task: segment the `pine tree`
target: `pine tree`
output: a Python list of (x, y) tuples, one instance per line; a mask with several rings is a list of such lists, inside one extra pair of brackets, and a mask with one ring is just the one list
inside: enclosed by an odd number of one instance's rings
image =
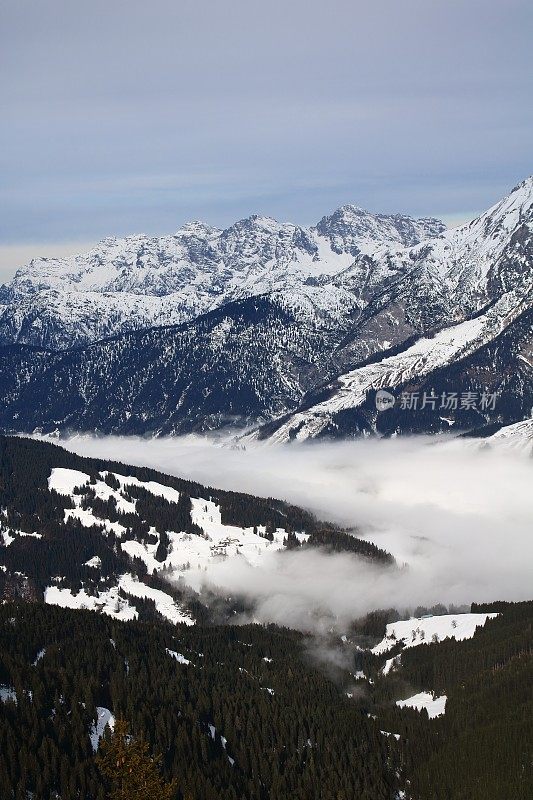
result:
[(166, 800), (171, 800), (175, 797), (176, 789), (175, 782), (169, 783), (164, 781), (160, 774), (161, 757), (150, 756), (147, 742), (142, 738), (129, 736), (127, 722), (122, 719), (116, 719), (114, 731), (102, 740), (97, 758), (99, 769), (111, 785), (109, 800)]

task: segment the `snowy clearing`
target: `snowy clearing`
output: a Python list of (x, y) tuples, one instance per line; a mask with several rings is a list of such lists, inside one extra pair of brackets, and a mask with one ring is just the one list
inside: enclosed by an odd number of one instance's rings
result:
[(172, 650), (166, 647), (166, 653), (179, 663), (185, 665), (189, 665), (193, 663), (182, 654)]
[(414, 618), (387, 624), (385, 638), (371, 650), (374, 654), (379, 655), (385, 653), (399, 643), (407, 648), (451, 638), (459, 641), (471, 638), (475, 633), (477, 627), (484, 626), (487, 620), (498, 615), (496, 614), (468, 614), (430, 616), (419, 618)]
[(407, 699), (396, 701), (396, 705), (401, 708), (407, 707), (420, 711), (424, 709), (426, 710), (430, 719), (435, 718), (444, 714), (447, 698), (446, 694), (436, 698), (432, 693), (426, 692), (421, 692)]
[(44, 597), (45, 603), (71, 609), (84, 609), (101, 612), (120, 620), (124, 621), (136, 619), (138, 615), (136, 610), (130, 606), (128, 602), (119, 596), (118, 587), (113, 587), (100, 593), (95, 596), (87, 594), (84, 588), (75, 595), (71, 589), (50, 586), (45, 589)]

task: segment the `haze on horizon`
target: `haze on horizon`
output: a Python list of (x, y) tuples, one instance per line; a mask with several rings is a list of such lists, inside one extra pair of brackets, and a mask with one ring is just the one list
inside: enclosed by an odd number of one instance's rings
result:
[(139, 0), (78, 4), (60, 0), (3, 3), (0, 31), (0, 82), (4, 122), (0, 135), (0, 281), (33, 256), (80, 251), (107, 235), (170, 233), (194, 217), (222, 226), (255, 212), (309, 225), (338, 206), (351, 202), (376, 211), (439, 216), (452, 225), (490, 206), (531, 172), (533, 74), (530, 48), (533, 8), (526, 0), (451, 0), (447, 2), (334, 0), (328, 7), (316, 0), (217, 3), (213, 0), (155, 0), (149, 5)]

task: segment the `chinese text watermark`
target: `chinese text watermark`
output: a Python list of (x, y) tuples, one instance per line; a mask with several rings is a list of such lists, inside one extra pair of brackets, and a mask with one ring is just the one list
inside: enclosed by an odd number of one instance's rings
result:
[(381, 389), (376, 392), (375, 403), (378, 411), (385, 411), (395, 406), (401, 410), (423, 410), (446, 411), (471, 410), (484, 412), (495, 410), (497, 394), (485, 391), (446, 392), (436, 393), (432, 390), (428, 391), (401, 392), (397, 399), (390, 391)]

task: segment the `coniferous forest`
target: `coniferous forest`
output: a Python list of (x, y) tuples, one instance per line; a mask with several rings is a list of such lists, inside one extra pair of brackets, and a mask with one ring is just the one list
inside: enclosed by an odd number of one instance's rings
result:
[[(378, 655), (370, 649), (384, 637), (387, 624), (405, 618), (405, 611), (391, 607), (354, 620), (343, 638), (333, 631), (314, 636), (271, 625), (234, 624), (242, 612), (253, 619), (253, 608), (245, 598), (197, 595), (166, 579), (165, 563), (173, 548), (172, 529), (202, 540), (207, 536), (190, 512), (197, 496), (218, 505), (223, 524), (246, 527), (267, 544), (283, 530), (285, 551), (315, 547), (326, 553), (345, 552), (383, 570), (399, 569), (390, 555), (347, 531), (318, 521), (309, 513), (280, 501), (221, 491), (145, 469), (75, 456), (56, 446), (27, 439), (0, 437), (0, 797), (12, 800), (135, 800), (151, 787), (149, 796), (188, 800), (527, 800), (533, 795), (533, 603), (473, 605), (472, 612), (498, 614), (463, 642), (448, 638), (405, 649), (393, 641), (390, 651)], [(50, 584), (72, 596), (97, 597), (125, 573), (133, 575), (137, 585), (165, 594), (197, 624), (171, 624), (154, 600), (120, 590), (119, 597), (136, 618), (125, 621), (95, 611), (61, 608), (44, 602)], [(431, 720), (425, 711), (397, 707), (396, 701), (427, 691), (447, 698), (445, 714)], [(77, 470), (86, 480), (69, 495), (49, 488), (49, 476), (56, 469)], [(115, 524), (146, 554), (148, 545), (160, 570), (149, 570), (144, 560), (123, 549)], [(155, 482), (180, 492), (177, 503), (147, 490)], [(446, 614), (445, 606), (416, 610), (416, 616)], [(388, 659), (400, 656), (395, 669), (383, 671)], [(144, 782), (131, 783), (132, 763)], [(117, 734), (100, 722), (115, 719)], [(115, 475), (129, 475), (124, 486)]]
[[(5, 798), (105, 799), (109, 789), (89, 737), (101, 707), (126, 720), (132, 735), (145, 739), (151, 753), (161, 756), (161, 777), (175, 780), (174, 798), (235, 798), (323, 800), (397, 798), (401, 787), (412, 800), (508, 800), (533, 796), (533, 602), (507, 606), (469, 641), (435, 643), (405, 651), (400, 676), (380, 678), (378, 664), (366, 663), (367, 674), (375, 680), (358, 693), (347, 693), (350, 670), (329, 671), (309, 658), (308, 642), (301, 634), (274, 627), (182, 626), (118, 621), (91, 612), (60, 609), (37, 603), (5, 603), (0, 609), (1, 656), (0, 661), (0, 797)], [(446, 715), (430, 721), (424, 713), (395, 707), (391, 700), (409, 688), (430, 686), (448, 695)]]

